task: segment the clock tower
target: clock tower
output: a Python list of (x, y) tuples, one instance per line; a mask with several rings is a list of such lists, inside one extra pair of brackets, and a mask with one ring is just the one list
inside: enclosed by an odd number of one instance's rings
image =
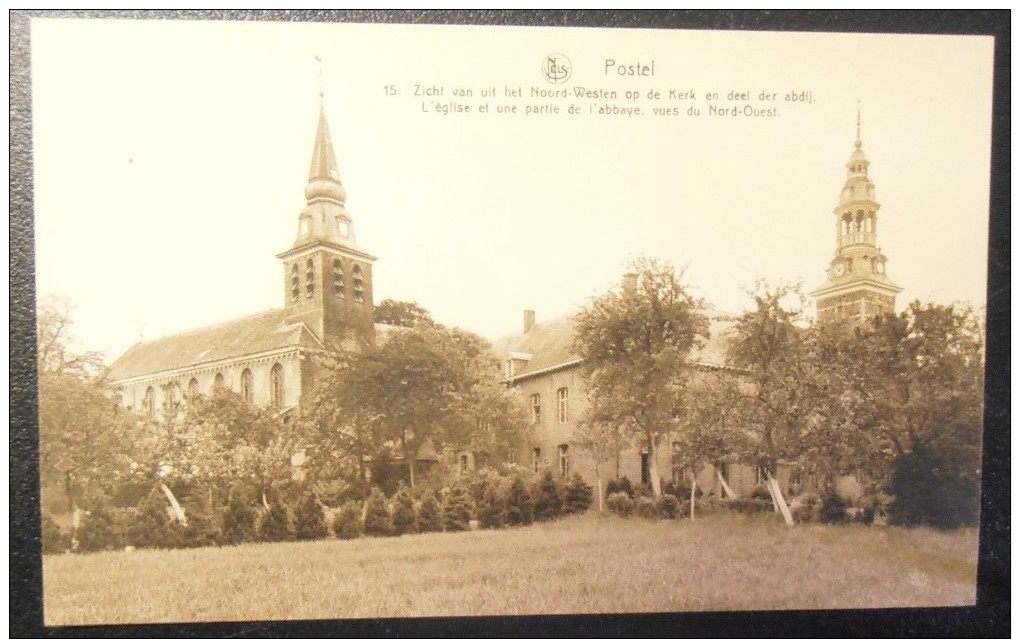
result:
[(847, 176), (834, 211), (836, 226), (836, 250), (830, 262), (825, 283), (810, 293), (816, 304), (818, 319), (824, 321), (841, 318), (865, 318), (879, 314), (895, 312), (895, 297), (903, 289), (889, 280), (886, 269), (887, 258), (882, 254), (877, 242), (877, 215), (880, 205), (876, 199), (874, 185), (868, 174), (869, 163), (863, 151), (860, 133), (860, 114), (858, 109), (855, 148), (846, 165)]

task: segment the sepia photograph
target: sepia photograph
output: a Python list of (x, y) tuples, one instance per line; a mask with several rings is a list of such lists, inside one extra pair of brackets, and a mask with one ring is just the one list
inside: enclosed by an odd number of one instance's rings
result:
[(978, 603), (988, 324), (995, 37), (980, 35), (233, 20), (109, 19), (43, 16), (29, 20), (31, 147), (38, 502), (42, 622), (48, 628), (197, 623), (973, 608)]

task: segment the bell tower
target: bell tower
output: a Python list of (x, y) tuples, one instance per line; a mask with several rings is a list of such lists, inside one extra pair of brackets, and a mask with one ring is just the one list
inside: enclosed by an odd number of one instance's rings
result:
[(860, 110), (858, 106), (857, 132), (853, 151), (846, 165), (847, 176), (834, 211), (836, 226), (836, 249), (828, 267), (826, 282), (809, 294), (815, 299), (819, 321), (826, 321), (841, 318), (865, 318), (879, 314), (895, 312), (895, 297), (903, 289), (890, 281), (886, 272), (886, 258), (877, 244), (877, 227), (879, 204), (875, 196), (875, 187), (868, 174), (869, 163), (862, 149), (860, 130)]
[(374, 334), (372, 280), (372, 264), (376, 258), (362, 250), (356, 239), (353, 222), (345, 207), (346, 193), (341, 183), (324, 109), (321, 105), (308, 180), (304, 190), (307, 203), (298, 216), (298, 235), (292, 247), (276, 256), (283, 261), (285, 306), (290, 311), (287, 322), (304, 322), (324, 344), (337, 346), (353, 337), (372, 339)]

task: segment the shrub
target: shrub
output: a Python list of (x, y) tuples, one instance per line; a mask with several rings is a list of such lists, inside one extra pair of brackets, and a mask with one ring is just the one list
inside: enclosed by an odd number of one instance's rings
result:
[(605, 502), (610, 511), (622, 517), (628, 517), (633, 511), (635, 507), (635, 500), (625, 492), (618, 492), (610, 495)]
[(659, 510), (662, 517), (668, 519), (677, 519), (680, 515), (681, 500), (672, 494), (664, 494), (659, 503)]
[(357, 502), (352, 501), (343, 504), (335, 514), (332, 521), (331, 528), (338, 539), (352, 539), (360, 537), (364, 534), (364, 526), (362, 518), (362, 512), (363, 508), (361, 504)]
[(579, 474), (575, 473), (565, 487), (563, 511), (568, 514), (573, 514), (587, 511), (591, 506), (594, 492), (593, 487), (585, 482)]
[(294, 511), (294, 537), (299, 540), (308, 540), (321, 539), (329, 535), (322, 506), (314, 492), (308, 491), (299, 501)]
[(506, 524), (505, 518), (507, 511), (507, 492), (496, 479), (492, 479), (486, 483), (480, 499), (477, 503), (477, 515), (481, 526), (485, 528), (500, 528)]
[(802, 493), (791, 500), (789, 504), (789, 509), (794, 520), (800, 523), (816, 523), (821, 521), (820, 516), (821, 500), (816, 494), (810, 493)]
[(71, 548), (71, 542), (70, 535), (63, 531), (53, 518), (43, 512), (42, 519), (41, 535), (42, 549), (43, 554), (51, 554), (62, 553)]
[(220, 542), (226, 544), (238, 544), (255, 540), (255, 525), (257, 517), (257, 511), (251, 507), (240, 493), (232, 490), (222, 516), (219, 538)]
[(393, 525), (394, 533), (398, 535), (418, 533), (414, 500), (413, 499), (410, 492), (405, 488), (401, 488), (394, 496), (391, 503), (391, 508), (392, 512), (391, 517)]
[(417, 530), (420, 532), (439, 532), (443, 531), (443, 527), (442, 508), (433, 491), (427, 491), (422, 496), (419, 502), (416, 523)]
[(444, 504), (443, 513), (443, 519), (444, 529), (449, 532), (453, 531), (466, 530), (470, 529), (470, 522), (473, 518), (473, 507), (471, 495), (469, 489), (461, 483), (457, 483), (452, 486)]
[(292, 538), (294, 534), (294, 514), (292, 508), (274, 491), (270, 491), (268, 499), (268, 508), (262, 509), (257, 518), (256, 527), (257, 537), (260, 541), (275, 542), (285, 541)]
[(387, 500), (383, 492), (378, 487), (374, 487), (365, 503), (364, 522), (364, 533), (369, 536), (391, 536), (394, 530), (391, 516), (387, 506)]
[(763, 485), (757, 485), (752, 491), (749, 498), (767, 501), (771, 502), (772, 498), (771, 494), (768, 489), (768, 488)]
[[(720, 505), (724, 508), (741, 513), (751, 513), (749, 514), (771, 512), (773, 508), (770, 501), (766, 501), (749, 497), (720, 501)], [(790, 505), (792, 510), (792, 501)]]
[(644, 496), (638, 496), (635, 500), (634, 512), (640, 517), (648, 519), (658, 519), (660, 515), (659, 510), (655, 501), (653, 498)]
[(533, 518), (533, 505), (531, 496), (521, 476), (517, 474), (511, 482), (507, 498), (504, 519), (506, 524), (513, 526), (530, 524)]
[(654, 498), (654, 492), (650, 484), (640, 483), (633, 488), (632, 495), (635, 499), (641, 497)]
[(840, 496), (834, 493), (829, 493), (822, 499), (819, 514), (819, 518), (822, 523), (844, 523), (847, 519), (847, 504)]
[(623, 493), (631, 497), (634, 497), (634, 489), (628, 477), (625, 476), (616, 480), (612, 479), (608, 482), (606, 490), (606, 496), (608, 496), (617, 493)]
[(119, 548), (125, 545), (123, 532), (113, 518), (112, 508), (105, 502), (96, 502), (88, 510), (84, 516), (76, 532), (77, 544), (76, 550), (83, 552), (92, 552)]
[(889, 510), (890, 523), (902, 526), (928, 526), (945, 529), (977, 525), (979, 516), (980, 490), (980, 477), (976, 470), (980, 467), (980, 459), (968, 460), (973, 452), (963, 447), (955, 450), (945, 451), (920, 450), (901, 456), (895, 463), (891, 490), (895, 498)]
[(553, 475), (551, 470), (546, 470), (535, 486), (533, 491), (534, 521), (545, 521), (553, 519), (561, 515), (563, 508), (560, 488)]
[(140, 548), (169, 548), (174, 546), (175, 531), (170, 530), (172, 518), (168, 511), (170, 507), (166, 498), (160, 490), (153, 488), (139, 503), (128, 526), (128, 531), (123, 541), (125, 545), (130, 545)]

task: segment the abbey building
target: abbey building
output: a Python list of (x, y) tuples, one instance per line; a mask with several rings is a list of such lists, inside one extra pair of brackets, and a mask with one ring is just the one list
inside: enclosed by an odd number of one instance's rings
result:
[(282, 261), (283, 307), (134, 345), (110, 366), (109, 378), (119, 390), (124, 406), (154, 418), (165, 406), (221, 386), (237, 392), (245, 400), (261, 406), (270, 406), (285, 417), (297, 406), (302, 396), (314, 385), (318, 373), (313, 354), (374, 338), (372, 272), (374, 257), (361, 248), (356, 238), (353, 221), (346, 209), (346, 194), (342, 185), (324, 111), (320, 111), (308, 179), (305, 189), (306, 204), (298, 217), (298, 234), (292, 246), (276, 256)]

